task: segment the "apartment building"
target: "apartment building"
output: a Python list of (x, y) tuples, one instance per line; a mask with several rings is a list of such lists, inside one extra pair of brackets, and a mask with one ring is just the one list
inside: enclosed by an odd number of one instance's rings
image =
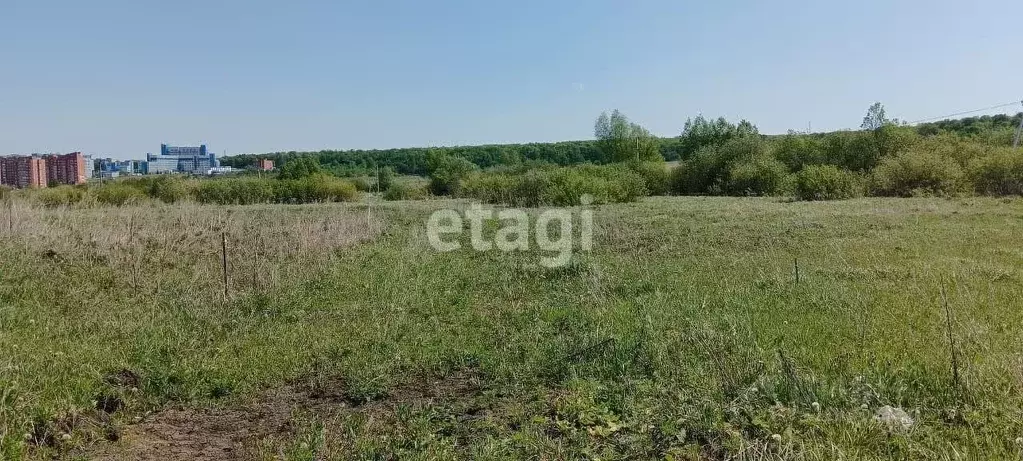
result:
[(45, 156), (48, 183), (63, 184), (71, 185), (84, 184), (87, 179), (87, 170), (91, 170), (91, 165), (87, 165), (85, 156), (80, 152), (74, 152), (69, 154), (57, 155), (51, 155)]
[(41, 187), (47, 187), (48, 183), (48, 173), (46, 160), (40, 156), (35, 155), (31, 156), (12, 156), (0, 157), (0, 184), (8, 186), (20, 188)]

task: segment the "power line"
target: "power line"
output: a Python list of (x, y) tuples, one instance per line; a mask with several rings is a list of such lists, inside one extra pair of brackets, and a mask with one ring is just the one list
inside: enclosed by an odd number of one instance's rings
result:
[(907, 122), (911, 125), (924, 122), (947, 119), (954, 117), (1001, 108), (1021, 104), (1023, 101), (1017, 100), (1011, 102), (984, 108), (967, 111), (959, 112), (942, 116), (922, 119), (910, 122)]

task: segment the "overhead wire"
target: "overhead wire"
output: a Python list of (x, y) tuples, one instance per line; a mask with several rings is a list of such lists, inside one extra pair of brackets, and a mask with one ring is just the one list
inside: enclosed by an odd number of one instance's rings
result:
[(980, 112), (1006, 107), (1010, 106), (1023, 104), (1023, 100), (1017, 100), (1012, 102), (996, 105), (988, 107), (955, 113), (936, 117), (932, 117), (908, 122), (908, 124), (912, 125), (925, 122), (948, 119), (959, 116)]

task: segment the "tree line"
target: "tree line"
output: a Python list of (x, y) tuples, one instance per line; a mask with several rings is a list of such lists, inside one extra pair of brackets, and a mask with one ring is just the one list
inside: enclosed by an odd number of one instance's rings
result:
[[(257, 158), (269, 158), (279, 166), (303, 157), (315, 159), (325, 171), (337, 176), (375, 175), (378, 168), (389, 167), (399, 174), (426, 176), (430, 170), (428, 160), (431, 156), (448, 155), (463, 158), (483, 169), (501, 165), (514, 165), (526, 163), (547, 163), (561, 166), (588, 163), (607, 163), (620, 154), (623, 131), (611, 131), (614, 121), (625, 116), (615, 111), (598, 119), (596, 132), (602, 130), (610, 137), (606, 140), (587, 140), (540, 143), (364, 150), (323, 150), (315, 152), (299, 152), (295, 151), (227, 156), (221, 158), (222, 165), (243, 168), (253, 165)], [(698, 116), (686, 121), (679, 136), (663, 138), (653, 136), (637, 125), (624, 128), (642, 130), (643, 149), (648, 153), (656, 151), (666, 161), (688, 160), (705, 146), (720, 145), (731, 138), (760, 135), (755, 125), (745, 119), (733, 124), (723, 118), (711, 119)], [(944, 133), (973, 139), (986, 144), (1003, 145), (1011, 140), (1013, 130), (1018, 126), (1023, 113), (1014, 116), (1002, 115), (972, 117), (919, 124), (908, 130), (922, 136), (934, 136)], [(854, 143), (855, 131), (841, 131), (829, 133), (806, 134), (808, 139), (818, 140), (825, 139), (832, 150), (839, 147), (835, 144)], [(787, 135), (763, 136), (766, 140), (786, 143), (813, 142), (809, 141), (793, 141), (794, 132)], [(898, 120), (888, 120), (880, 113), (881, 118), (890, 124), (898, 126)]]

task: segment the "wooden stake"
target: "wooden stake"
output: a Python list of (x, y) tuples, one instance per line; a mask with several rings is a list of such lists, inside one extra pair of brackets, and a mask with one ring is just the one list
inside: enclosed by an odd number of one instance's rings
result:
[(226, 232), (222, 232), (222, 265), (223, 273), (224, 295), (225, 302), (229, 296), (229, 280), (228, 271), (227, 248), (227, 241)]
[(953, 375), (953, 386), (957, 393), (960, 388), (960, 381), (958, 359), (955, 342), (953, 334), (952, 319), (952, 314), (943, 283), (940, 287), (940, 292), (946, 315), (946, 325), (950, 351), (950, 358)]

